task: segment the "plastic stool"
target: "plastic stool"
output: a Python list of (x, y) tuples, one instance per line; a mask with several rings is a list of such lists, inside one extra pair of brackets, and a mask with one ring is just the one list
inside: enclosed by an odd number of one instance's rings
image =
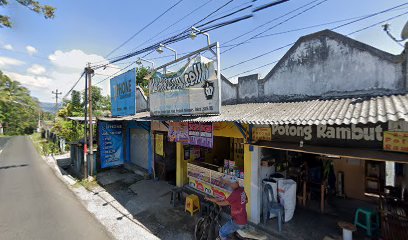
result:
[(198, 211), (200, 211), (200, 203), (199, 199), (197, 195), (191, 194), (186, 197), (185, 207), (185, 211), (191, 212), (190, 213), (192, 217), (194, 213)]
[[(360, 227), (366, 230), (366, 234), (371, 237), (373, 233), (374, 230), (379, 228), (379, 217), (378, 213), (374, 210), (365, 208), (358, 208), (356, 211), (355, 215), (354, 224), (355, 226)], [(360, 215), (364, 215), (365, 217), (365, 222), (363, 223), (359, 221), (359, 217)], [(375, 217), (375, 223), (373, 224), (372, 218)]]
[(171, 189), (171, 194), (170, 205), (171, 203), (173, 207), (175, 207), (177, 203), (182, 203), (182, 193), (183, 189), (178, 187)]

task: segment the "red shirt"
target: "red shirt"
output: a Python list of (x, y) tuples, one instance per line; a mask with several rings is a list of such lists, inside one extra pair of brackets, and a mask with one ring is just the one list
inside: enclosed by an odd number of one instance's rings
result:
[(231, 194), (226, 200), (230, 203), (231, 207), (231, 213), (232, 219), (235, 223), (239, 225), (243, 225), (247, 224), (247, 214), (246, 209), (247, 197), (245, 192), (243, 188), (239, 187), (239, 188), (235, 189)]

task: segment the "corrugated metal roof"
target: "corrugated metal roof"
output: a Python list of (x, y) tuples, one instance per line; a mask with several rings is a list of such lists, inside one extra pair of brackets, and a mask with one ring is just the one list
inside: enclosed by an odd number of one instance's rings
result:
[(115, 118), (115, 120), (147, 120), (180, 121), (211, 122), (235, 122), (251, 124), (265, 124), (280, 125), (284, 124), (307, 125), (313, 125), (326, 124), (331, 125), (367, 123), (372, 123), (403, 120), (408, 122), (408, 94), (403, 95), (397, 95), (374, 97), (367, 99), (355, 98), (328, 100), (315, 100), (299, 102), (271, 103), (253, 103), (230, 105), (222, 106), (220, 115), (212, 116), (167, 117), (150, 117), (148, 112), (139, 113), (134, 116), (119, 118)]

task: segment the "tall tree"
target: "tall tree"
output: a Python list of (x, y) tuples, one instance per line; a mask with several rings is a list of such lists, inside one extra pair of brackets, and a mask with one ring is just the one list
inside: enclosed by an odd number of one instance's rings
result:
[[(41, 5), (40, 2), (32, 0), (14, 0), (23, 6), (35, 12), (43, 15), (46, 19), (53, 18), (55, 17), (55, 8), (49, 5)], [(0, 27), (12, 27), (12, 22), (10, 21), (10, 17), (3, 15), (0, 14)], [(9, 0), (0, 0), (0, 6), (4, 7), (9, 4)]]
[(150, 94), (149, 93), (149, 88), (148, 90), (149, 84), (149, 80), (144, 78), (149, 74), (150, 70), (148, 68), (144, 67), (141, 67), (136, 69), (136, 85), (141, 87), (146, 95)]
[(30, 96), (30, 93), (28, 89), (24, 87), (18, 82), (11, 79), (0, 71), (0, 121), (5, 128), (4, 133), (10, 135), (15, 135), (31, 133), (35, 129), (37, 125), (38, 115), (40, 112), (39, 104), (37, 99)]

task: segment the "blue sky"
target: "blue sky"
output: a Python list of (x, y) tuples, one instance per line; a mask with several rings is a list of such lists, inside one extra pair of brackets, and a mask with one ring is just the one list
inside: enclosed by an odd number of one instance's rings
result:
[[(84, 65), (88, 62), (102, 61), (106, 55), (172, 5), (179, 0), (138, 0), (119, 0), (115, 1), (99, 0), (73, 0), (69, 1), (40, 1), (57, 7), (55, 19), (47, 20), (12, 1), (7, 8), (0, 8), (0, 14), (10, 15), (14, 24), (12, 29), (0, 28), (0, 69), (4, 72), (30, 89), (33, 95), (43, 101), (50, 102), (54, 101), (51, 91), (57, 89), (65, 94), (78, 78)], [(407, 2), (396, 0), (391, 1), (349, 0), (329, 0), (316, 7), (270, 30), (266, 34), (275, 33), (365, 15)], [(227, 2), (228, 0), (184, 0), (152, 25), (143, 31), (127, 44), (111, 55), (115, 56), (129, 52), (154, 35), (162, 34), (148, 43), (153, 43), (163, 37), (167, 37), (174, 31), (186, 28)], [(310, 2), (312, 0), (293, 0), (259, 12), (251, 19), (210, 32), (211, 40), (220, 42), (222, 48), (224, 43), (231, 39), (255, 28), (254, 32), (227, 44), (238, 43), (295, 14), (289, 15), (260, 28), (255, 27)], [(262, 38), (255, 39), (221, 55), (221, 66), (225, 68), (234, 64), (295, 41), (300, 37), (323, 29), (335, 27), (341, 22), (329, 25)], [(349, 36), (357, 40), (394, 54), (400, 54), (404, 49), (386, 36), (380, 25)], [(221, 72), (227, 77), (267, 64), (279, 59), (290, 48), (286, 48)], [(408, 5), (399, 9), (335, 30), (340, 33), (345, 34), (408, 11)], [(188, 39), (170, 46), (180, 53), (188, 52), (206, 45), (205, 37), (199, 36), (194, 40)], [(403, 26), (408, 19), (408, 14), (391, 21), (391, 32), (398, 37)], [(102, 75), (95, 75), (94, 80), (96, 82), (118, 71), (114, 67), (96, 72)], [(249, 2), (251, 0), (236, 0), (219, 11), (221, 15), (230, 9)], [(156, 65), (170, 61), (173, 57), (154, 59), (162, 56), (157, 53), (153, 53), (145, 58), (153, 58)], [(264, 77), (272, 68), (273, 64), (242, 75), (257, 73)], [(173, 23), (207, 1), (207, 4), (176, 25), (168, 27)], [(109, 80), (99, 85), (107, 92)], [(257, 0), (256, 5), (269, 2), (265, 0)], [(76, 89), (81, 90), (84, 84), (82, 80)], [(115, 67), (122, 67), (127, 65), (119, 63)], [(171, 55), (171, 52), (164, 52), (163, 56)], [(231, 81), (236, 82), (235, 76)]]

